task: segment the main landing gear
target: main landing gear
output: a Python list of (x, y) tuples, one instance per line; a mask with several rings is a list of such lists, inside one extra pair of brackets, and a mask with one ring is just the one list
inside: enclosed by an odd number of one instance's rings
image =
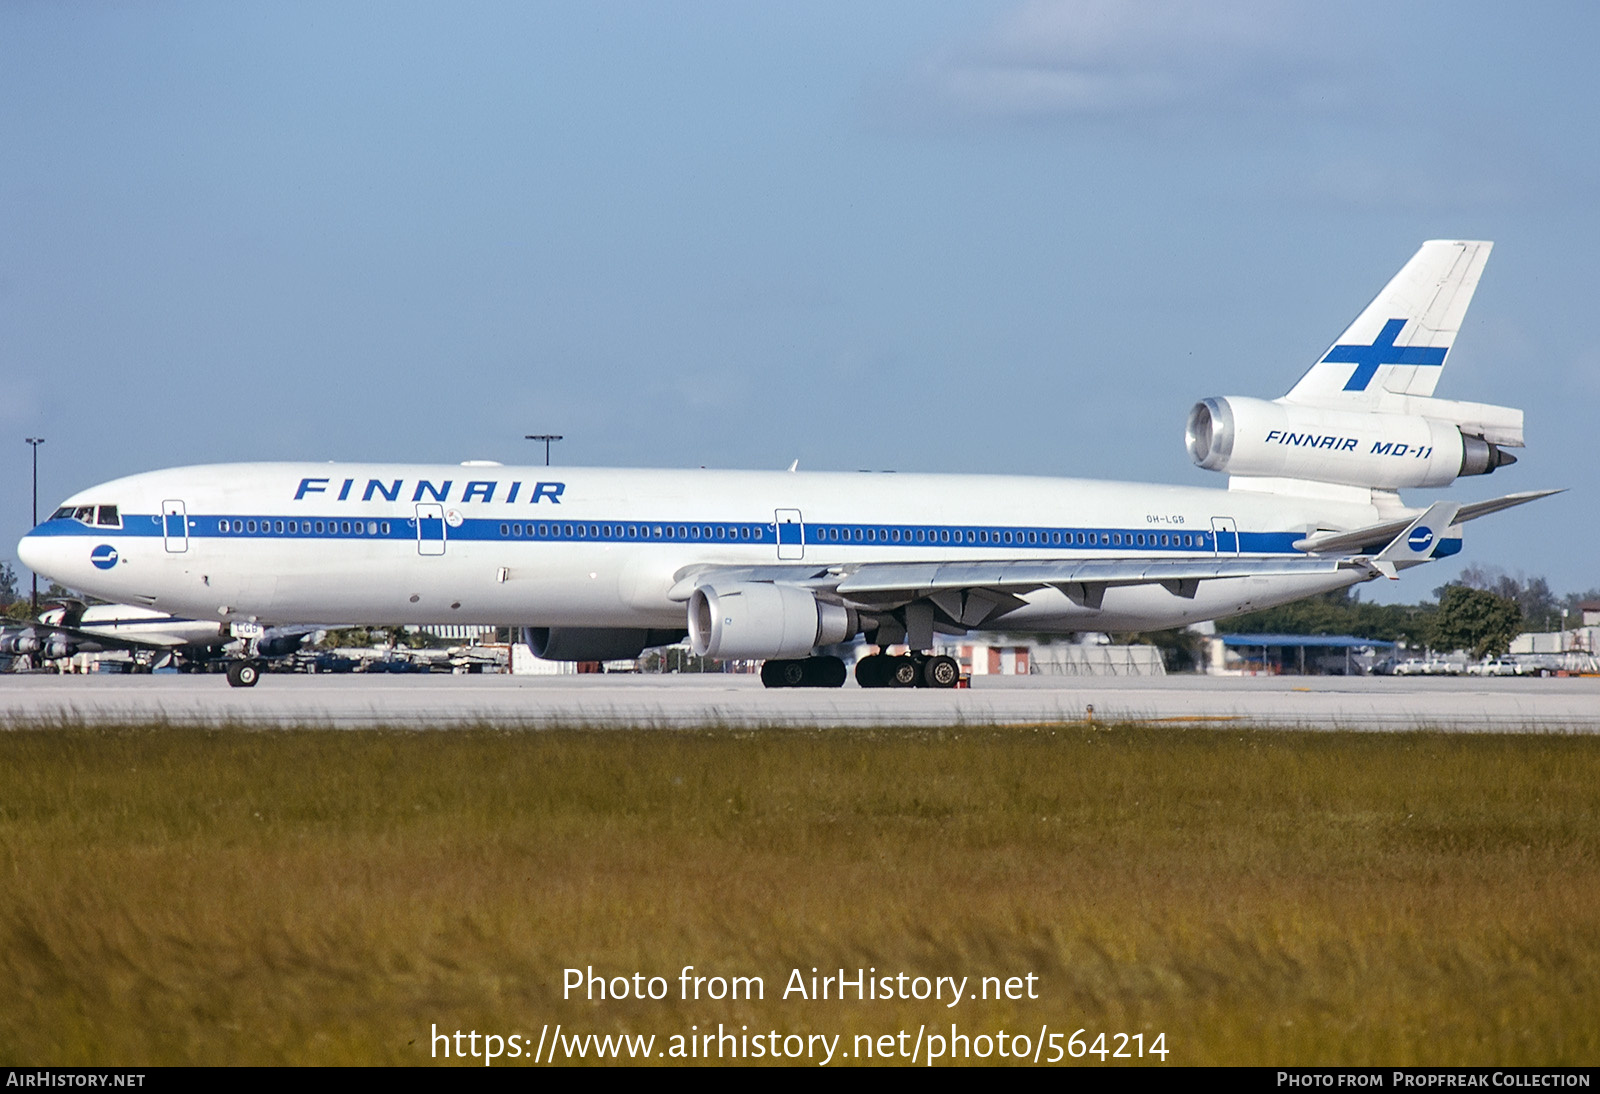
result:
[(912, 653), (899, 656), (876, 654), (862, 658), (856, 665), (856, 680), (863, 688), (889, 687), (909, 687), (954, 688), (960, 679), (960, 665), (950, 656)]
[(229, 686), (247, 688), (255, 686), (259, 678), (260, 668), (258, 664), (249, 660), (236, 660), (229, 663), (226, 673)]
[[(857, 663), (855, 673), (858, 684), (865, 688), (895, 687), (954, 688), (960, 679), (960, 665), (949, 656), (914, 653), (900, 656), (877, 654), (866, 656)], [(802, 659), (771, 659), (764, 662), (761, 671), (762, 683), (769, 688), (800, 687), (838, 688), (846, 682), (847, 672), (843, 661), (836, 657), (811, 657)]]

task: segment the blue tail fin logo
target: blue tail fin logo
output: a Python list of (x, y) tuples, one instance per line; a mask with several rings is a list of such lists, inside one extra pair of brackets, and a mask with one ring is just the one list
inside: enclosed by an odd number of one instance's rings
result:
[(1349, 363), (1357, 366), (1344, 387), (1344, 391), (1365, 391), (1381, 365), (1443, 366), (1447, 351), (1446, 347), (1396, 347), (1395, 342), (1407, 323), (1405, 318), (1391, 318), (1386, 323), (1371, 345), (1335, 345), (1322, 360), (1322, 363)]

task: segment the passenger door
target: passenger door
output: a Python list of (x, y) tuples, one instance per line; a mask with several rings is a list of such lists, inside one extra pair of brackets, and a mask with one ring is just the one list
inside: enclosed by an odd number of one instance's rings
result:
[(162, 503), (164, 547), (168, 553), (183, 553), (187, 551), (188, 543), (186, 507), (182, 500), (167, 500)]
[(775, 513), (776, 519), (778, 560), (802, 560), (804, 553), (804, 529), (801, 512), (796, 509), (776, 509)]
[(444, 506), (440, 503), (430, 502), (416, 504), (416, 517), (418, 553), (425, 556), (441, 556), (445, 554), (446, 546), (446, 525), (444, 513)]
[(1239, 540), (1235, 519), (1230, 517), (1213, 517), (1211, 523), (1215, 554), (1219, 557), (1231, 557), (1238, 556), (1240, 552)]

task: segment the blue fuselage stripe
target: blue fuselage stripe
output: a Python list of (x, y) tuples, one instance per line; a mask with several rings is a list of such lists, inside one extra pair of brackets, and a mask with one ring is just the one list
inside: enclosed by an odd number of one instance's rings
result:
[[(680, 522), (625, 520), (502, 520), (490, 518), (463, 518), (459, 525), (449, 526), (436, 517), (423, 517), (420, 538), (417, 518), (282, 517), (275, 515), (190, 515), (187, 522), (188, 539), (369, 540), (404, 542), (457, 541), (656, 543), (778, 545), (780, 533), (775, 523), (714, 521)], [(1026, 551), (1113, 550), (1163, 553), (1214, 552), (1216, 535), (1209, 529), (1155, 531), (1108, 527), (805, 522), (783, 540), (821, 549), (853, 547), (925, 549), (1008, 548)], [(43, 536), (162, 538), (167, 532), (163, 515), (124, 515), (121, 528), (87, 525), (70, 518), (48, 519), (29, 534)], [(1240, 553), (1300, 555), (1292, 545), (1304, 532), (1240, 532), (1236, 535)], [(1233, 554), (1233, 531), (1222, 532), (1222, 552)]]

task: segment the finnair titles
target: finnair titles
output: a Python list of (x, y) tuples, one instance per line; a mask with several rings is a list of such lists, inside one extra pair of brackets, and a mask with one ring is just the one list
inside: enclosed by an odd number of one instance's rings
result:
[[(32, 570), (100, 598), (222, 623), (246, 636), (272, 625), (481, 623), (519, 626), (539, 657), (575, 660), (626, 658), (688, 636), (695, 653), (718, 659), (761, 659), (768, 686), (841, 686), (849, 675), (840, 650), (864, 641), (879, 648), (854, 664), (861, 686), (954, 686), (960, 666), (932, 650), (936, 635), (1002, 630), (1062, 633), (1162, 629), (1263, 608), (1400, 572), (1459, 551), (1465, 522), (1554, 492), (1535, 491), (1474, 503), (1405, 504), (1399, 490), (1436, 488), (1516, 462), (1510, 451), (1524, 444), (1522, 411), (1432, 395), (1491, 250), (1488, 242), (1429, 241), (1282, 398), (1208, 397), (1191, 409), (1184, 439), (1196, 464), (1228, 475), (1227, 490), (1024, 476), (514, 468), (478, 461), (457, 466), (271, 463), (187, 467), (128, 476), (77, 493), (23, 539), (18, 554)], [(234, 685), (254, 684), (259, 667), (248, 651), (228, 671)]]

